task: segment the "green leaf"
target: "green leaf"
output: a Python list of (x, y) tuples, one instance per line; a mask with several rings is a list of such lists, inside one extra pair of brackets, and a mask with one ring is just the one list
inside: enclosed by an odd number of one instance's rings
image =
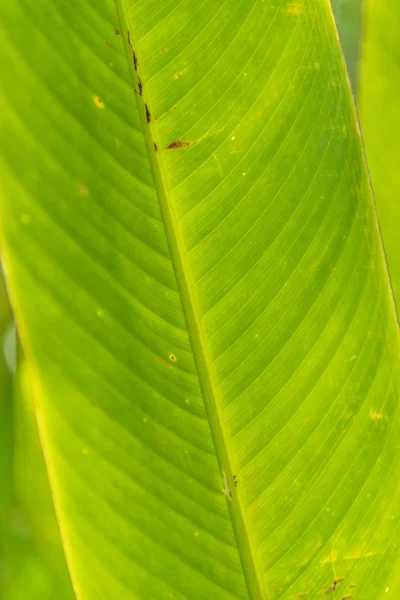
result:
[(12, 465), (13, 455), (12, 448), (13, 444), (12, 431), (12, 377), (6, 361), (5, 352), (5, 340), (7, 328), (10, 324), (11, 316), (10, 308), (1, 271), (0, 272), (0, 479), (0, 595), (2, 586), (6, 531), (8, 516), (12, 500)]
[[(74, 596), (64, 556), (39, 440), (30, 387), (29, 373), (25, 362), (20, 359), (12, 391), (10, 370), (4, 363), (5, 354), (15, 370), (15, 347), (13, 330), (9, 327), (3, 341), (4, 349), (2, 367), (0, 439), (1, 444), (0, 465), (1, 480), (0, 493), (1, 520), (0, 539), (0, 595), (3, 600), (71, 600)], [(7, 323), (10, 318), (6, 297), (4, 293), (0, 298), (1, 323)]]
[[(48, 568), (68, 581), (66, 565), (51, 493), (38, 433), (31, 388), (30, 373), (24, 358), (20, 357), (15, 383), (13, 413), (14, 419), (14, 496), (18, 513), (26, 524), (30, 536), (43, 556), (43, 563), (47, 564)], [(30, 555), (30, 550), (26, 550)]]
[[(348, 72), (353, 89), (356, 94), (358, 93), (359, 80), (360, 60), (361, 45), (363, 28), (363, 4), (364, 0), (331, 0), (340, 36), (341, 42), (346, 60)], [(371, 0), (368, 0), (364, 3), (366, 4)]]
[(2, 600), (72, 600), (72, 596), (69, 582), (64, 579), (57, 573), (51, 570), (33, 541), (22, 528), (15, 518), (12, 531), (10, 531), (7, 540), (7, 559), (5, 584), (2, 590)]
[(398, 307), (400, 302), (400, 253), (398, 239), (400, 224), (400, 178), (398, 166), (398, 158), (400, 150), (398, 108), (398, 100), (400, 92), (400, 78), (398, 52), (398, 41), (400, 33), (400, 5), (394, 0), (382, 3), (372, 0), (368, 0), (365, 9), (365, 33), (363, 41), (363, 58), (361, 69), (359, 105), (368, 161), (374, 188), (379, 217), (393, 286)]
[(42, 0), (34, 8), (25, 0), (2, 4), (0, 18), (7, 60), (0, 103), (4, 202), (0, 206), (2, 236), (12, 300), (24, 349), (30, 366), (41, 433), (67, 557), (78, 599), (278, 599), (331, 597), (375, 600), (399, 594), (399, 340), (397, 323), (351, 93), (329, 3), (316, 1), (190, 0), (58, 1)]

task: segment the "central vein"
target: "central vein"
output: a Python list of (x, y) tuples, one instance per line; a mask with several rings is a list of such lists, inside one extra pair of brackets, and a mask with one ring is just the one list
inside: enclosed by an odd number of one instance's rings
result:
[(168, 177), (163, 167), (162, 152), (155, 153), (151, 130), (154, 125), (150, 122), (148, 106), (142, 96), (142, 81), (137, 88), (137, 52), (135, 48), (135, 33), (134, 24), (128, 23), (123, 0), (116, 0), (117, 9), (121, 23), (134, 87), (137, 92), (137, 102), (153, 175), (166, 237), (169, 247), (176, 279), (180, 295), (199, 380), (221, 474), (221, 489), (226, 495), (249, 595), (252, 600), (265, 600), (266, 596), (263, 573), (254, 541), (251, 534), (245, 508), (245, 500), (241, 488), (233, 485), (237, 464), (232, 442), (225, 422), (221, 394), (215, 376), (199, 311), (197, 305), (191, 273), (179, 220), (175, 210), (173, 195), (169, 189)]

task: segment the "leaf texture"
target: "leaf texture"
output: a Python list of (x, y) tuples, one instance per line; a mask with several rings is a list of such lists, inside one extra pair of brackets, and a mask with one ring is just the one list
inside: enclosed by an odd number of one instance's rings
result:
[(0, 8), (7, 59), (1, 99), (3, 194), (1, 225), (9, 285), (22, 341), (32, 372), (39, 421), (58, 517), (78, 599), (250, 599), (333, 598), (363, 600), (395, 597), (400, 588), (397, 567), (399, 556), (399, 355), (398, 330), (353, 103), (329, 1), (181, 0), (60, 1), (40, 0), (39, 7), (17, 0)]

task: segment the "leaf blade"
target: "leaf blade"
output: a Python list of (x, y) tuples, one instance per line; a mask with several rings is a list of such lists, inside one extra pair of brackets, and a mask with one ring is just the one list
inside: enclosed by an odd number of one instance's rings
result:
[[(186, 1), (178, 17), (167, 4), (163, 15), (147, 2), (125, 3), (133, 51), (128, 70), (120, 38), (112, 60), (117, 78), (105, 63), (83, 76), (94, 52), (72, 25), (89, 10), (95, 26), (88, 39), (101, 56), (100, 42), (115, 29), (126, 34), (111, 3), (102, 3), (108, 22), (89, 7), (46, 6), (66, 36), (51, 67), (40, 63), (47, 43), (42, 25), (33, 30), (33, 63), (41, 76), (32, 88), (43, 93), (42, 79), (53, 89), (44, 112), (36, 106), (37, 122), (22, 126), (12, 111), (28, 109), (30, 100), (7, 89), (8, 130), (21, 145), (7, 154), (7, 198), (14, 197), (1, 210), (14, 304), (37, 377), (36, 385), (53, 486), (78, 597), (146, 597), (149, 587), (157, 597), (194, 598), (267, 597), (276, 589), (282, 598), (308, 591), (315, 598), (335, 586), (361, 585), (372, 565), (368, 553), (386, 543), (392, 553), (386, 567), (390, 571), (397, 559), (388, 528), (389, 514), (371, 513), (394, 500), (397, 484), (388, 485), (390, 469), (399, 469), (395, 450), (397, 391), (384, 388), (390, 377), (398, 381), (398, 334), (352, 101), (329, 7), (297, 3), (226, 3), (215, 14), (211, 3), (203, 13)], [(41, 156), (31, 130), (40, 138), (63, 112), (66, 117), (44, 143), (53, 153)], [(14, 171), (21, 149), (34, 160), (36, 173)], [(367, 539), (360, 516), (365, 511), (378, 530), (378, 538)], [(180, 33), (190, 21), (192, 34), (175, 46), (168, 32)], [(138, 109), (126, 82), (137, 68)], [(366, 592), (372, 600), (383, 592), (383, 573)], [(79, 54), (78, 75), (71, 66), (70, 47)], [(55, 64), (67, 83), (64, 90), (52, 73)], [(35, 289), (32, 304), (15, 292)], [(47, 325), (36, 320), (39, 307), (49, 316)], [(17, 246), (15, 235), (24, 230), (24, 248)], [(372, 472), (380, 490), (368, 487)], [(105, 168), (87, 158), (94, 154)], [(20, 191), (21, 179), (30, 193)], [(70, 156), (72, 140), (78, 151)]]

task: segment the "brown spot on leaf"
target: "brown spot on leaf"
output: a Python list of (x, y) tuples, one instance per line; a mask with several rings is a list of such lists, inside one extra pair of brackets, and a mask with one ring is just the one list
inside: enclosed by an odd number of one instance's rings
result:
[(143, 92), (143, 88), (140, 77), (138, 77), (138, 85), (139, 93), (142, 97)]
[(370, 411), (370, 416), (372, 420), (377, 421), (388, 420), (388, 419), (387, 415), (383, 414), (384, 413), (380, 410), (375, 410), (371, 408)]
[(99, 108), (103, 109), (104, 107), (104, 102), (99, 96), (95, 96), (93, 99), (96, 106)]
[(335, 580), (334, 581), (332, 587), (327, 590), (326, 594), (331, 594), (335, 593), (336, 590), (338, 585), (343, 581), (343, 578)]
[(151, 119), (151, 114), (147, 104), (145, 104), (146, 118), (147, 123), (150, 123)]
[(169, 357), (172, 362), (175, 362), (176, 360), (176, 356), (172, 354), (171, 353)]
[(195, 144), (197, 142), (185, 142), (181, 140), (176, 140), (178, 141), (173, 142), (167, 146), (166, 150), (178, 149), (182, 148), (189, 147)]
[(114, 35), (120, 35), (120, 31), (118, 29), (114, 29)]
[(138, 64), (137, 57), (134, 50), (132, 50), (132, 54), (134, 66), (135, 71), (137, 71)]
[(130, 32), (128, 29), (127, 34), (128, 44), (131, 45)]
[(154, 145), (154, 149), (156, 153), (158, 150), (157, 144), (155, 142)]

